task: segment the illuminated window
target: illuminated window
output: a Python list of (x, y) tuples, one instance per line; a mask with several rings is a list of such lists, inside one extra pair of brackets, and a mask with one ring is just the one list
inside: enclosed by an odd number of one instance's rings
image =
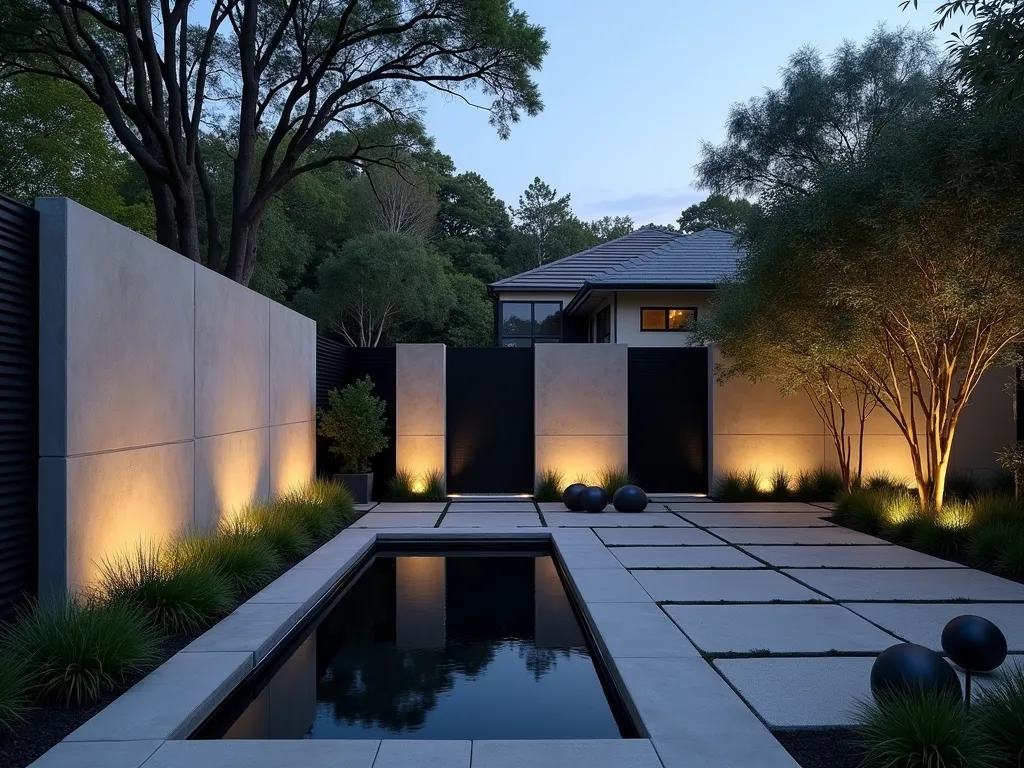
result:
[(641, 330), (654, 332), (675, 331), (687, 331), (696, 317), (696, 308), (650, 307), (641, 307)]

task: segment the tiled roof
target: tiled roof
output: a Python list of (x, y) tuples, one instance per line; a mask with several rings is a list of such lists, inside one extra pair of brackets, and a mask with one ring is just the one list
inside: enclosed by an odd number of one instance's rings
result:
[(735, 273), (738, 262), (745, 253), (735, 245), (733, 232), (719, 229), (705, 229), (692, 234), (678, 237), (661, 246), (614, 265), (602, 272), (586, 279), (587, 286), (593, 288), (605, 286), (664, 284), (668, 286), (701, 285), (712, 285)]
[(507, 290), (576, 291), (587, 281), (618, 265), (641, 257), (665, 245), (686, 237), (677, 233), (654, 229), (641, 229), (619, 238), (607, 242), (590, 249), (492, 283), (491, 287), (498, 291)]

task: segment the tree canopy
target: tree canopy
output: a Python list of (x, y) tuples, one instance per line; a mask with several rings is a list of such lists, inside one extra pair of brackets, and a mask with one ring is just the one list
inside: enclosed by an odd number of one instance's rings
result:
[(723, 195), (712, 194), (707, 198), (684, 209), (677, 221), (680, 233), (688, 234), (709, 228), (715, 228), (741, 232), (754, 213), (755, 206), (744, 198), (733, 198)]

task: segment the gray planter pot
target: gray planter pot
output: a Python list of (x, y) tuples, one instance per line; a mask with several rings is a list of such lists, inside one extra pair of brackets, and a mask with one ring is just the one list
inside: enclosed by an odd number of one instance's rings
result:
[(346, 474), (335, 474), (333, 477), (334, 481), (342, 484), (347, 487), (353, 496), (355, 504), (365, 504), (370, 502), (372, 498), (373, 482), (373, 472), (370, 473)]

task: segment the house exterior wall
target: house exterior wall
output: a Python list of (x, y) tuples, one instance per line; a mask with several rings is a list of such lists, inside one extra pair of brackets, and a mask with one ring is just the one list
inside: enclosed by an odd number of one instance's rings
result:
[(640, 317), (641, 307), (697, 307), (698, 316), (709, 307), (709, 293), (689, 291), (639, 292), (629, 292), (619, 291), (615, 297), (615, 315), (616, 339), (618, 343), (639, 347), (688, 346), (692, 339), (692, 334), (685, 332), (664, 332), (642, 331)]
[(585, 475), (591, 482), (596, 481), (595, 473), (605, 467), (625, 468), (627, 463), (628, 423), (627, 378), (627, 346), (615, 344), (542, 344), (534, 347), (535, 361), (535, 469), (538, 474), (548, 469), (560, 470), (567, 485)]
[(40, 595), (78, 590), (95, 578), (99, 562), (144, 540), (158, 540), (190, 526), (208, 530), (245, 502), (291, 489), (311, 479), (314, 469), (315, 323), (65, 198), (38, 199), (41, 220), (40, 267), (40, 458), (39, 463)]

